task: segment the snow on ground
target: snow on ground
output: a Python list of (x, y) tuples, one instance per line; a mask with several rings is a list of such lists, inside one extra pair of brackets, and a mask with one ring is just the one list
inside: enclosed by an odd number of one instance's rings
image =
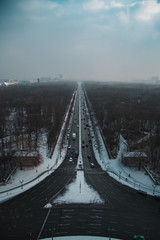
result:
[[(54, 237), (54, 239), (59, 240), (119, 240), (116, 238), (105, 237), (91, 236), (67, 236), (63, 237)], [(51, 240), (53, 239), (52, 237), (50, 238), (40, 239), (43, 240)]]
[[(121, 136), (120, 137), (120, 148), (116, 159), (110, 159), (107, 152), (101, 135), (98, 127), (97, 125), (96, 129), (100, 146), (100, 150), (97, 149), (97, 144), (95, 138), (93, 138), (92, 143), (93, 148), (95, 156), (102, 169), (108, 172), (109, 175), (116, 180), (137, 190), (143, 191), (150, 195), (153, 195), (160, 196), (160, 186), (155, 184), (148, 174), (146, 172), (143, 168), (140, 171), (136, 168), (131, 167), (127, 167), (122, 164), (121, 159), (122, 153), (126, 151), (126, 143), (125, 139)], [(91, 135), (95, 135), (92, 126), (90, 130), (91, 134)]]
[[(40, 140), (41, 142), (40, 153), (42, 157), (43, 161), (39, 166), (35, 167), (24, 167), (23, 170), (18, 169), (13, 176), (12, 174), (9, 184), (0, 187), (0, 202), (4, 201), (15, 196), (32, 187), (41, 181), (54, 171), (62, 162), (64, 158), (67, 151), (68, 142), (66, 141), (64, 145), (62, 150), (60, 152), (60, 147), (62, 139), (62, 135), (68, 114), (68, 110), (67, 112), (64, 121), (53, 155), (51, 159), (47, 156), (46, 141), (46, 137), (43, 133)], [(116, 159), (110, 159), (106, 150), (100, 131), (98, 126), (96, 126), (96, 133), (94, 132), (91, 121), (89, 121), (89, 125), (91, 125), (90, 130), (91, 135), (93, 136), (97, 135), (100, 147), (98, 150), (98, 146), (96, 138), (92, 138), (92, 144), (95, 156), (98, 162), (103, 170), (108, 172), (109, 175), (118, 181), (135, 189), (146, 192), (148, 194), (153, 195), (160, 196), (160, 186), (155, 184), (144, 170), (139, 171), (134, 168), (125, 167), (121, 162), (121, 154), (125, 151), (126, 145), (125, 141), (121, 135), (120, 142), (120, 147), (118, 155)], [(69, 188), (71, 188), (73, 193), (74, 184), (76, 185), (77, 183), (73, 183)], [(84, 189), (88, 189), (86, 184), (84, 182)], [(87, 116), (89, 115), (88, 110), (86, 105)], [(71, 126), (72, 116), (69, 123)]]
[[(46, 141), (46, 135), (42, 134), (40, 139), (39, 140), (40, 144), (40, 148), (39, 149), (42, 160), (41, 164), (35, 167), (23, 167), (23, 170), (20, 170), (20, 168), (17, 168), (16, 172), (12, 175), (10, 179), (8, 184), (0, 186), (0, 202), (6, 201), (7, 200), (25, 191), (39, 183), (39, 182), (43, 180), (57, 168), (58, 168), (64, 159), (67, 151), (68, 143), (67, 138), (60, 152), (60, 149), (62, 138), (63, 133), (68, 116), (69, 112), (69, 107), (65, 117), (63, 125), (56, 144), (52, 158), (47, 157), (48, 153)], [(70, 126), (71, 124), (73, 115), (72, 113), (69, 123)]]
[[(104, 171), (107, 171), (108, 173), (111, 177), (125, 185), (127, 185), (139, 191), (143, 191), (149, 195), (160, 196), (160, 185), (156, 185), (144, 169), (143, 169), (139, 171), (135, 168), (129, 167), (124, 166), (121, 161), (121, 159), (122, 153), (126, 152), (126, 141), (121, 135), (120, 138), (120, 148), (116, 159), (110, 159), (105, 146), (99, 127), (98, 127), (96, 119), (94, 117), (94, 123), (92, 123), (90, 119), (89, 121), (90, 129), (90, 135), (95, 137), (93, 138), (92, 139), (92, 145), (96, 160)], [(86, 102), (85, 104), (86, 112), (89, 117), (89, 113)], [(94, 124), (95, 128), (94, 129), (92, 124)], [(100, 148), (98, 150), (98, 146), (99, 144)]]
[[(99, 194), (90, 186), (89, 186), (85, 180), (84, 173), (84, 171), (79, 170), (78, 172), (77, 170), (76, 178), (70, 184), (66, 186), (67, 190), (66, 191), (63, 195), (58, 196), (53, 202), (55, 204), (59, 204), (82, 203), (89, 203), (100, 204), (104, 203)], [(45, 207), (49, 207), (48, 203)]]

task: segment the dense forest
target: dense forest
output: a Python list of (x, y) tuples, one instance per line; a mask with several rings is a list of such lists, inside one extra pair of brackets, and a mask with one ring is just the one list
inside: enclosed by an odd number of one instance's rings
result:
[(16, 152), (22, 151), (31, 152), (31, 151), (38, 152), (39, 143), (38, 143), (40, 135), (44, 132), (47, 137), (48, 152), (52, 152), (64, 118), (64, 115), (70, 102), (72, 96), (77, 87), (77, 83), (55, 83), (51, 84), (40, 84), (21, 86), (23, 85), (18, 85), (0, 88), (0, 166), (1, 178), (5, 178), (3, 176), (9, 173), (5, 173), (11, 170), (15, 164), (14, 157), (13, 157)]
[(122, 84), (96, 83), (89, 84), (89, 82), (84, 84), (90, 101), (92, 105), (104, 136), (105, 142), (110, 153), (111, 157), (115, 157), (118, 151), (119, 145), (119, 138), (121, 134), (127, 140), (128, 146), (128, 151), (144, 151), (147, 155), (152, 166), (152, 167), (158, 171), (160, 170), (160, 86), (133, 84)]

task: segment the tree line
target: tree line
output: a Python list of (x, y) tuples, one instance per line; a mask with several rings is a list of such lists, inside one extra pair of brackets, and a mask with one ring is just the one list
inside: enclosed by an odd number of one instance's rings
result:
[(38, 146), (39, 136), (43, 133), (45, 133), (47, 137), (47, 144), (49, 152), (53, 151), (57, 135), (59, 133), (62, 122), (66, 111), (73, 93), (77, 87), (76, 83), (55, 83), (51, 84), (40, 84), (24, 86), (20, 85), (5, 87), (0, 87), (0, 154), (0, 166), (4, 165), (6, 167), (11, 164), (11, 160), (13, 155), (16, 151), (38, 151)]
[(86, 82), (85, 87), (89, 98), (92, 103), (97, 118), (110, 151), (112, 153), (112, 157), (116, 157), (119, 147), (119, 137), (121, 133), (124, 136), (128, 143), (128, 151), (132, 151), (137, 150), (146, 152), (154, 169), (160, 169), (160, 86), (147, 85), (133, 84), (119, 84), (97, 83), (91, 84)]

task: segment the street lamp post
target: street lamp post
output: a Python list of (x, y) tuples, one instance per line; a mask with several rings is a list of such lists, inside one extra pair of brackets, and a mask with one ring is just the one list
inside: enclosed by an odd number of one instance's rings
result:
[(46, 167), (49, 175), (49, 163), (47, 167)]
[(155, 189), (156, 185), (152, 185), (153, 187), (153, 196), (155, 192)]
[(24, 180), (20, 180), (21, 186), (22, 190), (23, 188), (23, 184)]
[[(56, 229), (54, 227), (53, 229), (52, 233), (53, 231), (52, 237), (54, 234), (55, 237), (55, 233)], [(53, 240), (53, 237), (52, 238), (52, 240)]]

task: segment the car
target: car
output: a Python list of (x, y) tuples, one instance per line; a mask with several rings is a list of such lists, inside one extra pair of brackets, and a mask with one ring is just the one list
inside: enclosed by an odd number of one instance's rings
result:
[(83, 143), (82, 148), (84, 148), (85, 147)]
[(88, 144), (86, 144), (86, 147), (88, 147)]
[(144, 236), (140, 235), (134, 235), (133, 238), (133, 240), (145, 240)]
[(74, 152), (75, 157), (76, 156), (78, 156), (78, 151), (76, 149)]
[(73, 162), (73, 158), (71, 156), (69, 159), (69, 162)]
[(71, 145), (70, 146), (69, 144), (68, 149), (71, 149)]
[(87, 155), (87, 158), (90, 159), (92, 157), (89, 155)]
[(90, 164), (91, 168), (94, 168), (94, 163), (92, 161)]

